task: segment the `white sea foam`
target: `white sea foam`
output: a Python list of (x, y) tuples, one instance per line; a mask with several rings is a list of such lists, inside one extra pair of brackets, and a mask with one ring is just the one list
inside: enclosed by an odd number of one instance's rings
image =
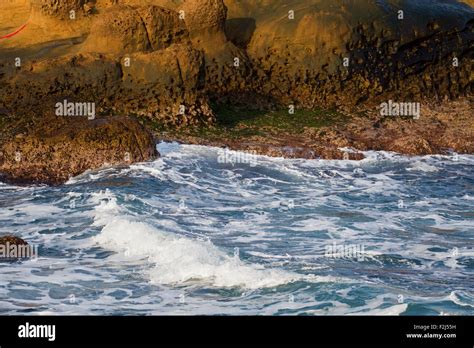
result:
[[(397, 304), (399, 305), (394, 305), (390, 307), (375, 309), (373, 309), (365, 313), (365, 314), (370, 315), (391, 316), (399, 315), (405, 312), (408, 307), (408, 304)], [(363, 313), (357, 313), (354, 314), (364, 314)]]
[(407, 169), (408, 171), (412, 171), (431, 172), (437, 172), (438, 170), (437, 166), (431, 165), (423, 161), (414, 161)]
[(124, 217), (113, 195), (106, 192), (102, 192), (95, 195), (96, 198), (102, 199), (96, 209), (96, 217), (94, 225), (103, 225), (101, 233), (94, 238), (95, 242), (103, 247), (133, 258), (146, 259), (152, 264), (152, 268), (147, 273), (153, 283), (173, 285), (187, 282), (205, 284), (217, 287), (238, 287), (253, 289), (272, 287), (300, 280), (319, 281), (326, 281), (326, 279), (313, 276), (306, 276), (278, 269), (270, 269), (258, 264), (247, 264), (235, 256), (231, 256), (222, 251), (209, 241), (194, 240), (159, 230), (147, 223), (131, 220), (131, 217)]
[(448, 297), (446, 298), (449, 300), (457, 304), (458, 305), (465, 307), (469, 307), (474, 308), (474, 298), (473, 296), (461, 291), (452, 291)]
[[(386, 152), (365, 152), (366, 159), (359, 161), (293, 160), (256, 156), (256, 167), (243, 163), (232, 166), (217, 162), (218, 148), (172, 144), (159, 144), (161, 158), (155, 161), (89, 172), (70, 181), (66, 187), (17, 188), (10, 186), (0, 186), (0, 233), (14, 233), (39, 246), (44, 253), (36, 262), (26, 261), (13, 265), (0, 263), (0, 313), (20, 313), (27, 308), (39, 314), (131, 313), (164, 314), (318, 314), (395, 315), (405, 313), (408, 306), (397, 303), (397, 294), (406, 293), (406, 303), (421, 303), (412, 313), (430, 313), (435, 310), (464, 315), (472, 310), (473, 302), (469, 290), (470, 256), (469, 233), (473, 228), (469, 203), (474, 198), (465, 176), (469, 175), (474, 156), (459, 156), (458, 162), (447, 156), (408, 157)], [(364, 261), (325, 257), (325, 247), (334, 242), (339, 245), (360, 245), (364, 247)], [(77, 304), (69, 304), (67, 295), (76, 294)], [(443, 192), (442, 180), (453, 187)], [(179, 303), (180, 294), (186, 295), (186, 304)], [(234, 247), (240, 247), (240, 258), (234, 255)], [(449, 294), (444, 292), (447, 287), (458, 289)], [(117, 307), (116, 293), (123, 297)], [(289, 294), (294, 295), (295, 301), (288, 303)], [(400, 198), (404, 203), (403, 209), (398, 206)], [(311, 272), (319, 276), (306, 276)]]

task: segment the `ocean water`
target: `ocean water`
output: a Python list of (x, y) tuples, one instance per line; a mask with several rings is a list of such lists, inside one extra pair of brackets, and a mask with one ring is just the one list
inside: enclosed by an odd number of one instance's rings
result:
[(249, 155), (208, 147), (162, 143), (157, 146), (163, 157), (153, 162), (88, 172), (59, 187), (17, 187), (0, 183), (0, 234), (16, 234), (39, 248), (39, 258), (14, 262), (0, 262), (0, 314), (200, 315), (205, 314), (245, 315), (439, 315), (474, 314), (474, 155), (410, 157), (384, 152), (367, 152), (363, 161), (291, 160)]

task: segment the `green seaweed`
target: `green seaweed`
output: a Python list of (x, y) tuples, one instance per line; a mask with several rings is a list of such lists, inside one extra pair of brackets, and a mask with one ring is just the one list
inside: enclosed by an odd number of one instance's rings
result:
[(333, 125), (342, 122), (347, 118), (342, 114), (331, 110), (318, 109), (314, 110), (295, 110), (293, 114), (285, 110), (263, 112), (261, 111), (241, 111), (221, 108), (216, 110), (217, 118), (217, 125), (221, 127), (230, 128), (252, 127), (261, 128), (267, 128), (269, 127), (293, 133), (301, 132), (305, 127), (319, 128)]
[(249, 138), (257, 136), (262, 137), (270, 135), (274, 136), (282, 133), (294, 135), (298, 135), (306, 128), (318, 128), (330, 126), (348, 121), (348, 117), (334, 110), (319, 109), (313, 110), (297, 110), (292, 114), (287, 110), (267, 111), (243, 110), (226, 107), (215, 107), (216, 121), (212, 126), (201, 126), (174, 128), (165, 127), (163, 124), (145, 117), (141, 117), (140, 120), (146, 127), (152, 130), (157, 134), (165, 132), (167, 136), (178, 139), (191, 136), (210, 141), (218, 141), (228, 139), (236, 140)]

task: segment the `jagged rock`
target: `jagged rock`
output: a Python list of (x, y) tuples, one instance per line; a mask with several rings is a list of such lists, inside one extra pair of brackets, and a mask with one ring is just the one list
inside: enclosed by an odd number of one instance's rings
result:
[[(394, 1), (377, 2), (369, 0), (354, 1), (282, 0), (246, 0), (237, 2), (228, 1), (230, 20), (234, 22), (227, 27), (229, 37), (235, 37), (235, 33), (255, 29), (245, 46), (254, 66), (256, 80), (253, 89), (281, 101), (283, 105), (296, 102), (300, 107), (356, 105), (376, 96), (393, 93), (402, 98), (434, 97), (447, 94), (452, 98), (469, 92), (470, 48), (474, 36), (472, 21), (474, 14), (473, 9), (459, 4), (452, 0), (407, 2), (401, 7)], [(432, 79), (429, 87), (419, 83), (418, 73), (427, 72)], [(459, 69), (447, 69), (455, 55), (460, 58)], [(403, 8), (403, 19), (398, 18), (399, 8)], [(343, 64), (345, 57), (349, 64), (346, 68)], [(453, 80), (458, 81), (453, 86), (448, 83)]]

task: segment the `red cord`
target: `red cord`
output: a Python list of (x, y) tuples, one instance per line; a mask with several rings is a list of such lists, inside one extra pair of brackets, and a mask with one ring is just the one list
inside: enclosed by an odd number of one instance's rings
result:
[(22, 31), (27, 25), (29, 23), (26, 23), (23, 25), (18, 29), (16, 31), (6, 35), (2, 37), (0, 37), (0, 40), (7, 39), (12, 37), (16, 35)]

